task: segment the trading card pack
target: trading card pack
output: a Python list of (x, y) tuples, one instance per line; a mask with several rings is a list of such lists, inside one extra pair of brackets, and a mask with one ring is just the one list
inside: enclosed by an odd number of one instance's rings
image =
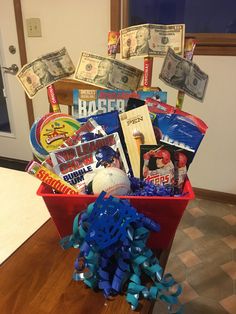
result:
[(192, 161), (194, 156), (194, 152), (165, 143), (161, 142), (156, 145), (140, 145), (140, 178), (153, 183), (158, 186), (164, 185), (167, 186), (171, 186), (175, 194), (178, 194), (182, 192), (183, 186), (187, 175), (187, 171)]

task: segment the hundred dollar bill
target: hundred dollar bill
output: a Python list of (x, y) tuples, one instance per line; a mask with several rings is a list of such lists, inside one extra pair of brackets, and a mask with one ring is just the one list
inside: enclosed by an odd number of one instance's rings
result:
[(176, 54), (174, 52), (170, 47), (164, 61), (159, 78), (167, 84), (179, 90), (184, 91), (188, 95), (200, 101), (203, 101), (208, 81), (208, 75), (201, 70), (196, 64), (183, 58)]
[(132, 66), (126, 64), (117, 60), (96, 55), (90, 53), (82, 52), (82, 54), (74, 75), (74, 79), (79, 81), (101, 87), (108, 89), (137, 90), (140, 84), (143, 75), (143, 71)]
[(132, 26), (121, 30), (120, 45), (121, 59), (127, 59), (135, 57), (145, 57), (149, 56), (153, 57), (157, 56), (161, 57), (165, 56), (169, 47), (171, 47), (177, 54), (182, 55), (184, 50), (185, 28), (184, 24), (163, 25), (155, 24), (141, 24), (143, 25)]
[(46, 54), (30, 63), (23, 66), (21, 70), (17, 73), (17, 77), (23, 87), (29, 98), (33, 98), (39, 90), (51, 84), (56, 81), (71, 75), (74, 73), (75, 69), (74, 65), (65, 47), (57, 51)]

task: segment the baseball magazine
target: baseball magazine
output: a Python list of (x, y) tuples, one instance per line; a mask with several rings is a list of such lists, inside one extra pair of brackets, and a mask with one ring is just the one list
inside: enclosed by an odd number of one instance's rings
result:
[(78, 119), (81, 118), (87, 117), (92, 115), (110, 112), (116, 110), (119, 112), (124, 112), (129, 98), (135, 98), (143, 100), (147, 98), (151, 98), (162, 101), (163, 103), (167, 103), (167, 92), (157, 91), (159, 90), (145, 91), (136, 91), (110, 90), (83, 90), (73, 89), (73, 99), (72, 116)]

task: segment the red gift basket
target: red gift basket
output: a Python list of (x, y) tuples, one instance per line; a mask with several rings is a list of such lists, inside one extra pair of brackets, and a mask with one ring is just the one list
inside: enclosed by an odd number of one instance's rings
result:
[[(163, 197), (159, 196), (148, 197), (132, 196), (118, 196), (122, 199), (128, 199), (133, 207), (139, 212), (145, 215), (160, 224), (161, 230), (160, 232), (152, 232), (150, 236), (148, 244), (151, 249), (167, 249), (170, 245), (174, 237), (177, 228), (185, 209), (187, 206), (189, 201), (195, 197), (192, 187), (189, 180), (186, 180), (182, 196)], [(76, 195), (54, 194), (51, 188), (42, 182), (37, 192), (37, 195), (42, 196), (52, 218), (61, 237), (62, 237), (72, 234), (73, 220), (78, 213), (86, 209), (89, 204), (96, 201), (96, 195)]]

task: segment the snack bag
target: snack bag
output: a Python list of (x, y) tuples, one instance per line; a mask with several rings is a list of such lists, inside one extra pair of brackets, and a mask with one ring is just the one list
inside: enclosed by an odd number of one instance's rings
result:
[(175, 111), (174, 107), (162, 102), (149, 98), (148, 98), (145, 103), (147, 105), (150, 115), (157, 142), (158, 143), (163, 136), (163, 134), (166, 134), (166, 131), (170, 123), (170, 120), (174, 117), (172, 116)]
[(158, 127), (161, 133), (161, 139), (163, 142), (179, 146), (188, 150), (193, 150), (196, 152), (205, 134), (208, 127), (201, 119), (191, 114), (185, 112), (179, 109), (177, 109), (167, 104), (156, 101), (151, 99), (147, 99), (146, 103), (150, 112), (152, 113), (153, 117), (152, 121), (154, 127)]
[(110, 134), (121, 131), (120, 130), (120, 124), (118, 114), (120, 113), (116, 110), (114, 110), (114, 111), (101, 114), (93, 115), (90, 117), (81, 118), (77, 119), (81, 124), (83, 124), (91, 118), (99, 125), (102, 127), (106, 134)]

